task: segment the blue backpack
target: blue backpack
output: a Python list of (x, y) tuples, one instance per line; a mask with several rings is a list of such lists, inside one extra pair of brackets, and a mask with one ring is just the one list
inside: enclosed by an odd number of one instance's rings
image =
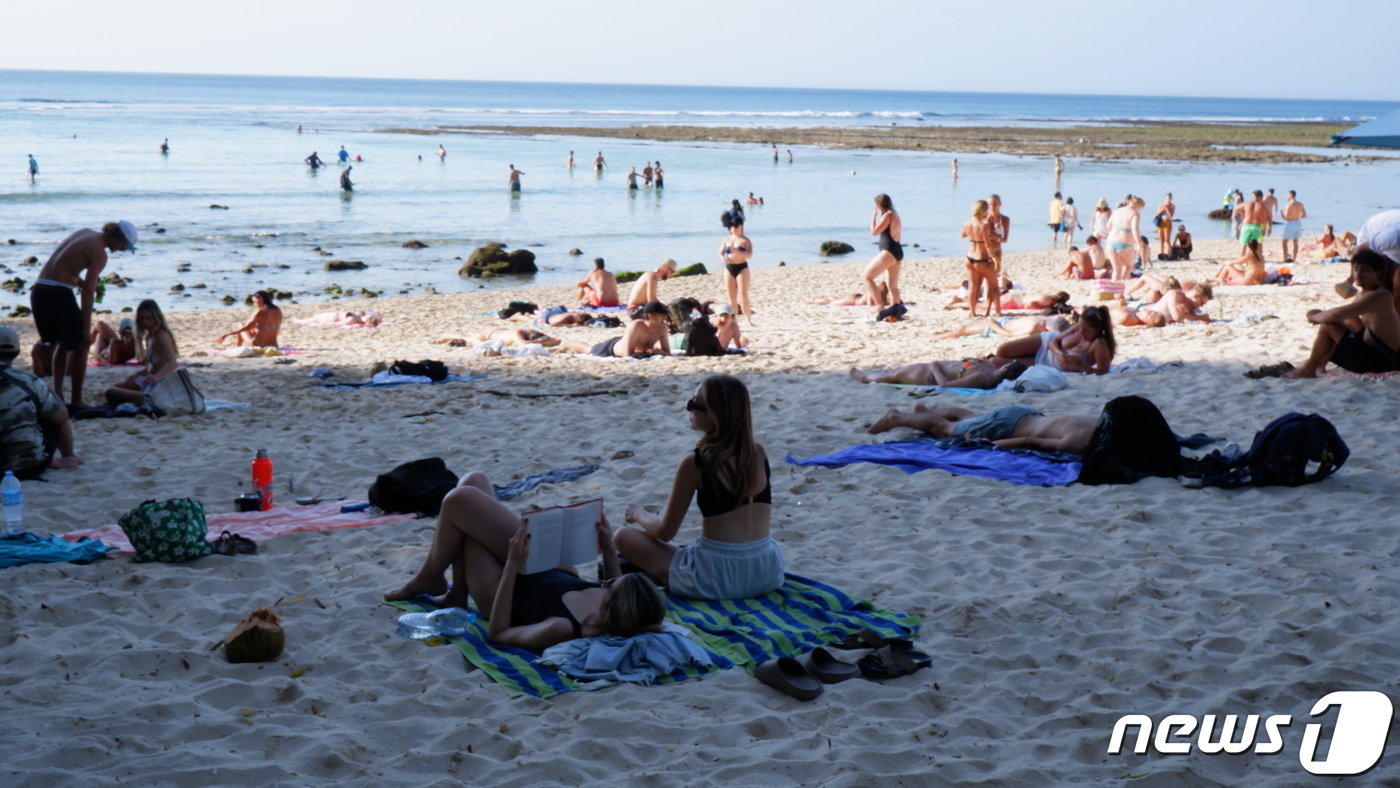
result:
[(1289, 412), (1272, 421), (1257, 433), (1249, 450), (1226, 468), (1206, 473), (1205, 483), (1223, 487), (1284, 485), (1297, 486), (1318, 481), (1330, 475), (1343, 465), (1349, 456), (1349, 449), (1330, 422), (1320, 415)]

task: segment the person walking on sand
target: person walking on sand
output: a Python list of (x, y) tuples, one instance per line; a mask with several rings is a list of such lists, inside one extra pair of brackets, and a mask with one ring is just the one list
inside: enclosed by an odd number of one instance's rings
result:
[[(54, 391), (61, 402), (71, 402), (73, 411), (84, 409), (83, 386), (92, 331), (92, 311), (99, 279), (108, 261), (108, 252), (126, 251), (135, 252), (138, 236), (137, 229), (130, 221), (106, 223), (101, 230), (81, 229), (68, 236), (56, 249), (40, 271), (30, 291), (31, 308), (40, 339), (54, 348), (51, 365)], [(64, 376), (71, 377), (71, 400), (64, 400)], [(73, 288), (80, 288), (81, 300), (74, 298)]]
[(32, 154), (28, 154), (28, 172), (31, 184), (35, 182), (39, 169), (37, 161)]
[(902, 221), (893, 206), (892, 199), (886, 194), (882, 193), (875, 196), (870, 225), (870, 235), (879, 237), (877, 243), (879, 250), (862, 274), (866, 293), (870, 303), (880, 303), (881, 299), (876, 280), (883, 272), (891, 305), (903, 303), (898, 288), (898, 281), (904, 255), (902, 244)]
[(719, 256), (725, 270), (724, 277), (728, 304), (739, 310), (745, 317), (749, 325), (753, 325), (750, 292), (751, 273), (749, 269), (749, 262), (754, 252), (753, 243), (745, 234), (743, 220), (731, 224), (730, 231), (724, 240), (719, 250)]
[(1148, 259), (1148, 251), (1140, 231), (1140, 212), (1145, 203), (1141, 197), (1131, 196), (1123, 204), (1111, 213), (1107, 239), (1110, 259), (1112, 264), (1112, 280), (1125, 281), (1131, 277), (1135, 256), (1139, 257), (1144, 261)]
[(353, 192), (353, 183), (350, 176), (353, 166), (347, 165), (340, 175), (340, 186), (343, 191), (348, 192)]
[(984, 282), (988, 293), (988, 316), (994, 311), (997, 316), (1001, 315), (999, 283), (995, 264), (987, 249), (989, 203), (985, 200), (976, 200), (973, 205), (970, 219), (963, 225), (960, 237), (967, 238), (969, 243), (965, 267), (967, 272), (969, 317), (977, 317), (977, 304), (980, 299)]
[[(1281, 244), (1281, 249), (1285, 263), (1293, 263), (1298, 256), (1299, 243), (1302, 233), (1302, 220), (1308, 216), (1304, 205), (1296, 200), (1296, 191), (1288, 190), (1286, 202), (1280, 212), (1284, 222)], [(1290, 241), (1292, 245), (1290, 254)]]
[(1170, 254), (1170, 247), (1171, 233), (1175, 211), (1172, 194), (1167, 192), (1154, 215), (1154, 223), (1156, 227), (1159, 246), (1159, 257), (1166, 259)]
[(520, 176), (524, 174), (523, 171), (517, 170), (513, 164), (508, 164), (509, 172), (508, 179), (510, 191), (514, 193), (521, 192), (521, 185)]
[(1270, 222), (1266, 227), (1264, 236), (1268, 237), (1272, 235), (1272, 227), (1274, 220), (1278, 215), (1278, 201), (1273, 188), (1268, 188), (1267, 193), (1263, 200), (1265, 206), (1268, 211)]
[(1048, 225), (1052, 230), (1052, 247), (1057, 246), (1058, 242), (1059, 234), (1062, 228), (1064, 206), (1061, 193), (1057, 191), (1049, 205), (1048, 212)]

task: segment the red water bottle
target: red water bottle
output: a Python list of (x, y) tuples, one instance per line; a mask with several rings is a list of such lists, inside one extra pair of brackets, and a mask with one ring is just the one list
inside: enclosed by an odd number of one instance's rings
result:
[(255, 458), (251, 464), (252, 487), (261, 499), (260, 510), (268, 510), (272, 507), (273, 476), (273, 463), (266, 450), (262, 449), (257, 451)]

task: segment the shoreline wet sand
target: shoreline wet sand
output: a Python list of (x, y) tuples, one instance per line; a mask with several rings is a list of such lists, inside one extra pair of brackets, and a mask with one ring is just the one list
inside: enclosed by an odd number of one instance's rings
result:
[[(596, 461), (601, 470), (569, 484), (546, 485), (511, 503), (515, 511), (602, 496), (615, 524), (625, 504), (663, 505), (676, 461), (694, 445), (684, 404), (704, 374), (738, 374), (753, 391), (756, 433), (773, 463), (774, 530), (790, 571), (923, 618), (916, 646), (934, 657), (932, 668), (898, 680), (842, 682), (805, 705), (773, 691), (737, 668), (687, 682), (513, 700), (451, 648), (432, 648), (394, 635), (395, 611), (378, 600), (415, 570), (430, 541), (434, 520), (284, 536), (261, 544), (258, 555), (210, 556), (185, 564), (32, 564), (0, 570), (0, 698), (12, 712), (0, 724), (12, 752), (1, 772), (16, 786), (125, 781), (167, 784), (615, 784), (619, 781), (856, 786), (897, 782), (1028, 785), (1123, 782), (1125, 775), (1156, 785), (1298, 781), (1301, 726), (1315, 700), (1334, 689), (1394, 691), (1400, 660), (1388, 630), (1400, 584), (1389, 568), (1400, 551), (1400, 529), (1382, 514), (1400, 506), (1400, 425), (1383, 412), (1396, 380), (1247, 381), (1240, 373), (1265, 362), (1301, 360), (1315, 333), (1302, 313), (1339, 304), (1331, 289), (1345, 266), (1295, 264), (1299, 285), (1219, 289), (1226, 322), (1118, 332), (1119, 360), (1143, 356), (1166, 368), (1074, 380), (1059, 393), (913, 398), (905, 388), (853, 383), (845, 370), (989, 354), (997, 338), (931, 339), (967, 317), (939, 308), (964, 274), (960, 258), (908, 259), (902, 277), (911, 320), (872, 324), (871, 309), (809, 306), (808, 299), (855, 291), (865, 259), (754, 271), (752, 356), (636, 362), (585, 357), (489, 357), (431, 342), (441, 334), (515, 325), (490, 314), (510, 300), (567, 304), (572, 286), (344, 301), (337, 308), (382, 310), (389, 324), (372, 330), (296, 326), (326, 304), (286, 304), (282, 341), (304, 351), (284, 358), (201, 358), (195, 352), (246, 318), (246, 308), (169, 313), (175, 337), (205, 396), (250, 404), (190, 418), (80, 421), (76, 449), (88, 464), (25, 486), (29, 526), (40, 535), (103, 525), (144, 500), (190, 496), (223, 513), (248, 485), (248, 460), (262, 447), (276, 460), (278, 501), (301, 495), (361, 499), (375, 475), (407, 460), (440, 455), (455, 473), (483, 469), (498, 483), (555, 468)], [(870, 465), (802, 469), (782, 461), (911, 434), (867, 435), (866, 426), (890, 407), (1030, 405), (1046, 413), (1096, 413), (1111, 398), (1134, 393), (1154, 400), (1178, 434), (1205, 432), (1242, 442), (1283, 411), (1319, 412), (1334, 423), (1353, 453), (1343, 469), (1319, 485), (1196, 491), (1159, 477), (1124, 486), (1046, 488)], [(1115, 721), (1124, 714), (1292, 714), (1281, 755), (1106, 755)], [(474, 383), (335, 391), (312, 386), (308, 369), (328, 366), (340, 381), (364, 379), (376, 361), (434, 358), (488, 378)], [(253, 608), (274, 604), (287, 630), (287, 650), (274, 663), (230, 665), (212, 645)], [(1088, 283), (1052, 279), (1064, 252), (1008, 254), (1007, 268), (1028, 294), (1064, 290), (1088, 304)], [(1197, 261), (1157, 266), (1184, 279), (1207, 276), (1237, 249), (1226, 241), (1197, 243)], [(667, 280), (662, 296), (723, 297), (721, 277)], [(622, 330), (578, 327), (548, 333), (595, 343)], [(131, 370), (90, 369), (90, 399)], [(32, 320), (10, 320), (26, 345), (35, 338)], [(692, 509), (678, 538), (693, 540), (700, 524)], [(1383, 764), (1400, 757), (1400, 742), (1390, 737)]]
[[(1350, 126), (1316, 122), (1231, 124), (1128, 121), (1107, 121), (1102, 125), (1010, 126), (944, 126), (913, 124), (871, 127), (805, 127), (771, 128), (671, 125), (647, 125), (611, 128), (552, 126), (475, 125), (385, 129), (385, 133), (432, 134), (472, 132), (511, 135), (550, 135), (683, 142), (720, 142), (815, 146), (838, 149), (920, 150), (943, 153), (999, 153), (1022, 156), (1054, 156), (1094, 159), (1147, 159), (1201, 162), (1303, 163), (1336, 161), (1340, 157), (1301, 152), (1215, 146), (1270, 146), (1329, 147), (1332, 135)], [(1369, 161), (1380, 157), (1366, 155), (1366, 149), (1348, 149), (1347, 161)]]

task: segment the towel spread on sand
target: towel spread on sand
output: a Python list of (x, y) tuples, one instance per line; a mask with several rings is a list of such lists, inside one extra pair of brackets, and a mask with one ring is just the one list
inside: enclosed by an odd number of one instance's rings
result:
[(30, 532), (13, 535), (0, 537), (0, 567), (11, 567), (33, 562), (62, 562), (87, 563), (105, 556), (107, 552), (116, 548), (92, 539), (82, 539), (74, 543), (57, 536), (41, 537)]
[[(413, 519), (412, 515), (397, 514), (371, 515), (363, 513), (340, 513), (340, 501), (312, 506), (275, 506), (265, 511), (218, 513), (207, 515), (208, 540), (215, 540), (226, 530), (259, 542), (285, 534), (302, 531), (322, 531), (340, 528), (395, 523)], [(73, 541), (86, 537), (117, 547), (117, 555), (135, 552), (118, 524), (112, 524), (63, 534), (62, 538)]]
[(1082, 467), (1075, 454), (1073, 461), (1051, 459), (1045, 453), (982, 447), (971, 445), (946, 445), (925, 440), (855, 445), (834, 453), (798, 460), (789, 455), (784, 459), (791, 464), (804, 467), (819, 466), (835, 468), (859, 462), (894, 466), (910, 474), (929, 469), (941, 469), (956, 475), (967, 475), (1024, 485), (1048, 487), (1067, 485), (1077, 480)]
[(380, 388), (414, 384), (425, 384), (464, 383), (484, 379), (485, 375), (469, 376), (450, 375), (439, 381), (433, 381), (429, 378), (424, 376), (411, 376), (395, 375), (386, 372), (378, 373), (370, 381), (349, 382), (312, 381), (313, 385), (331, 389), (366, 388)]
[(648, 684), (687, 666), (702, 668), (713, 665), (713, 661), (707, 652), (691, 639), (689, 630), (666, 620), (663, 624), (663, 632), (646, 632), (630, 637), (607, 635), (589, 638), (578, 638), (546, 648), (537, 663), (553, 668), (564, 675), (581, 682), (600, 682), (599, 688), (620, 682)]
[[(912, 637), (920, 624), (917, 616), (877, 608), (865, 602), (857, 602), (836, 588), (788, 573), (781, 588), (761, 597), (742, 600), (706, 601), (667, 597), (667, 617), (671, 621), (688, 627), (713, 664), (706, 666), (687, 665), (659, 678), (653, 683), (669, 683), (736, 666), (750, 669), (758, 663), (781, 656), (798, 656), (819, 645), (838, 642), (866, 627), (885, 637)], [(580, 683), (539, 662), (537, 654), (523, 649), (492, 644), (486, 640), (488, 622), (478, 619), (462, 637), (428, 639), (429, 646), (451, 641), (469, 662), (501, 685), (512, 698), (524, 695), (546, 698), (572, 690), (595, 689), (602, 684)], [(432, 608), (419, 601), (385, 603), (406, 611), (426, 611)]]
[(499, 485), (493, 485), (493, 490), (497, 499), (503, 501), (514, 499), (545, 483), (563, 483), (575, 480), (599, 470), (600, 466), (596, 464), (588, 464), (580, 466), (568, 467), (530, 475), (524, 478), (510, 482), (503, 486)]

